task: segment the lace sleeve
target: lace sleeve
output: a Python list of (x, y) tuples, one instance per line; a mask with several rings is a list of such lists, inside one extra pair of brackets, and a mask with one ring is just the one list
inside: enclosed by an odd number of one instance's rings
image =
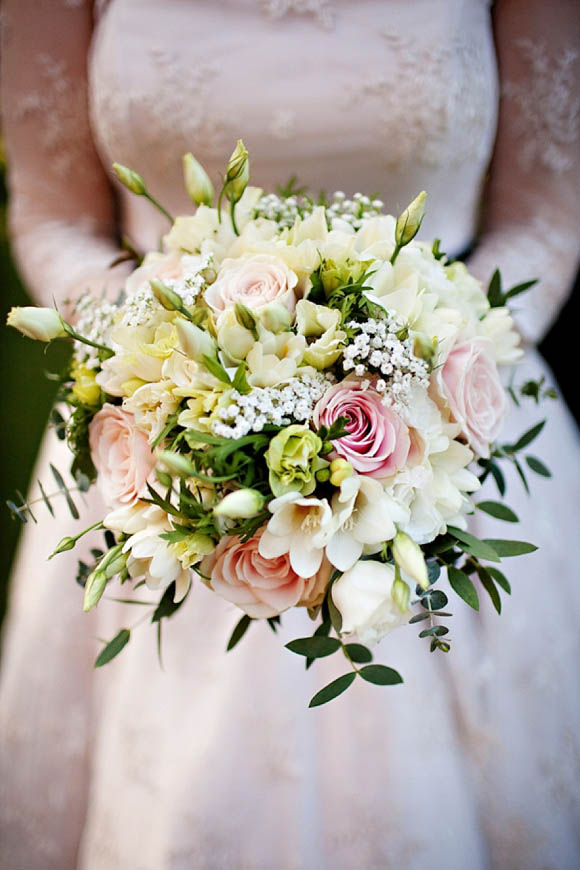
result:
[(487, 196), (487, 204), (481, 241), (471, 260), (473, 271), (484, 280), (488, 279), (496, 266), (500, 264), (505, 286), (533, 278), (539, 278), (539, 284), (518, 300), (518, 325), (525, 339), (538, 343), (556, 318), (572, 287), (579, 257), (580, 200), (577, 189), (580, 164), (580, 8), (576, 0), (559, 0), (550, 4), (540, 0), (498, 0), (495, 19), (496, 38), (501, 80), (500, 119)]
[(9, 218), (14, 250), (23, 276), (32, 294), (41, 305), (72, 298), (86, 288), (98, 291), (118, 282), (118, 271), (108, 272), (107, 268), (119, 251), (114, 241), (113, 203), (108, 182), (95, 150), (89, 124), (86, 69), (92, 26), (91, 3), (86, 0), (4, 0), (2, 7), (2, 90), (3, 130), (7, 149), (10, 198)]

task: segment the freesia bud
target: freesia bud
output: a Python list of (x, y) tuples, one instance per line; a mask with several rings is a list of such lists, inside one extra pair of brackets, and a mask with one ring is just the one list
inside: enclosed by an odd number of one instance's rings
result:
[(273, 302), (260, 309), (259, 314), (259, 318), (264, 328), (276, 335), (280, 333), (289, 331), (292, 317), (287, 307), (279, 303)]
[(408, 244), (416, 235), (421, 225), (425, 211), (426, 192), (422, 191), (401, 214), (397, 221), (395, 232), (395, 240), (398, 247), (402, 247)]
[(190, 321), (179, 319), (175, 322), (180, 343), (182, 348), (189, 357), (199, 363), (204, 363), (204, 357), (209, 357), (217, 359), (217, 345), (215, 341), (208, 332), (200, 328)]
[(256, 516), (263, 508), (265, 501), (265, 497), (258, 491), (251, 489), (240, 489), (226, 495), (217, 506), (213, 510), (214, 515), (221, 517), (232, 519), (247, 519)]
[(184, 455), (167, 450), (158, 450), (157, 455), (158, 459), (170, 474), (186, 478), (191, 476), (195, 469), (191, 461)]
[(398, 576), (393, 583), (391, 593), (393, 601), (402, 613), (406, 613), (408, 609), (410, 596), (410, 589), (407, 583)]
[(392, 545), (393, 555), (396, 562), (400, 569), (415, 580), (424, 589), (428, 588), (429, 584), (428, 573), (423, 553), (421, 549), (405, 532), (398, 531), (394, 539)]
[(257, 328), (257, 323), (258, 321), (256, 315), (246, 306), (239, 302), (236, 302), (234, 307), (235, 317), (240, 326), (251, 332), (256, 341), (258, 337)]
[(330, 462), (330, 482), (334, 487), (339, 487), (346, 478), (351, 476), (354, 472), (353, 466), (348, 461), (341, 458), (336, 458)]
[(167, 310), (175, 310), (180, 311), (183, 307), (183, 301), (180, 296), (163, 282), (160, 280), (155, 278), (150, 280), (150, 285), (155, 297), (162, 306)]
[(122, 552), (123, 548), (123, 543), (119, 543), (110, 549), (102, 558), (95, 569), (89, 576), (85, 586), (83, 602), (83, 610), (86, 612), (90, 611), (98, 602), (103, 594), (109, 579), (123, 571), (126, 565), (128, 554)]
[(57, 338), (66, 337), (68, 333), (64, 327), (64, 322), (56, 309), (27, 306), (25, 307), (13, 307), (10, 311), (7, 318), (7, 325), (14, 327), (27, 337), (36, 340), (47, 342)]
[(241, 198), (249, 182), (249, 159), (248, 152), (241, 139), (237, 143), (236, 147), (229, 160), (226, 171), (225, 192), (228, 199), (233, 203), (237, 203)]
[(113, 163), (112, 167), (119, 181), (133, 193), (139, 195), (144, 195), (146, 192), (146, 188), (145, 183), (141, 175), (127, 167), (118, 163)]
[(208, 206), (212, 205), (214, 197), (214, 188), (208, 175), (204, 169), (191, 153), (187, 153), (183, 158), (184, 177), (186, 190), (192, 201), (198, 205), (203, 204)]

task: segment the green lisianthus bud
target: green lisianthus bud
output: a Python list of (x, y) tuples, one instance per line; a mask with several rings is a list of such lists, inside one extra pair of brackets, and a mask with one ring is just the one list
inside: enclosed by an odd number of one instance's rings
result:
[(123, 553), (123, 543), (119, 543), (110, 549), (103, 557), (88, 578), (85, 586), (83, 602), (83, 609), (86, 613), (93, 608), (98, 602), (104, 593), (108, 580), (125, 569), (127, 561), (128, 554)]
[(30, 306), (14, 307), (9, 311), (6, 324), (15, 328), (28, 338), (45, 342), (68, 336), (63, 319), (55, 309)]
[(236, 302), (234, 308), (235, 316), (238, 323), (252, 334), (256, 341), (258, 338), (257, 326), (258, 320), (257, 316), (246, 306), (239, 302)]
[(265, 501), (265, 497), (259, 492), (255, 490), (247, 488), (237, 490), (226, 495), (217, 506), (212, 510), (215, 516), (233, 519), (248, 519), (257, 515), (263, 508)]
[(242, 140), (239, 139), (228, 163), (226, 171), (225, 188), (225, 193), (230, 202), (237, 203), (241, 198), (249, 182), (249, 159), (248, 152), (244, 145)]
[(316, 488), (316, 473), (327, 467), (328, 463), (319, 456), (322, 446), (322, 440), (305, 425), (291, 424), (279, 432), (270, 442), (266, 455), (266, 461), (270, 470), (269, 481), (272, 491), (276, 497), (291, 491), (296, 491), (308, 496)]
[(209, 357), (217, 360), (217, 354), (218, 348), (217, 344), (210, 334), (206, 330), (199, 327), (190, 321), (178, 318), (175, 324), (181, 346), (189, 358), (194, 360), (200, 364), (204, 364), (204, 357)]
[(423, 589), (427, 589), (429, 585), (427, 566), (421, 549), (406, 533), (399, 531), (393, 540), (392, 547), (393, 554), (395, 561), (401, 570), (414, 579)]
[(141, 175), (128, 167), (115, 162), (112, 167), (119, 181), (132, 192), (137, 195), (144, 195), (146, 192), (146, 188), (145, 183)]
[(150, 280), (150, 285), (155, 297), (158, 301), (165, 309), (170, 311), (175, 310), (180, 311), (183, 307), (183, 301), (178, 294), (159, 279), (154, 278)]
[(203, 204), (208, 206), (212, 205), (214, 198), (214, 187), (208, 175), (204, 169), (191, 153), (187, 153), (183, 158), (183, 164), (185, 187), (188, 194), (194, 203), (198, 205)]
[(426, 192), (422, 191), (410, 204), (402, 213), (397, 220), (395, 232), (395, 239), (396, 243), (399, 248), (408, 244), (416, 235), (421, 225), (425, 211)]
[(164, 468), (171, 474), (177, 476), (186, 478), (191, 476), (195, 469), (191, 461), (185, 455), (168, 450), (158, 450), (157, 455), (158, 459)]
[(401, 612), (405, 613), (408, 609), (410, 596), (410, 589), (407, 583), (397, 576), (393, 583), (391, 591), (391, 596), (394, 602)]

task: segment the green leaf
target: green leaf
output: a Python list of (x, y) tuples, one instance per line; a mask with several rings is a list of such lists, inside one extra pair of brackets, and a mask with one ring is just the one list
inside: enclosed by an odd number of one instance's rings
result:
[(18, 506), (11, 500), (7, 500), (6, 503), (7, 506), (11, 512), (20, 522), (25, 523), (28, 521), (26, 515), (25, 510)]
[(475, 610), (479, 610), (479, 600), (476, 588), (470, 578), (463, 571), (451, 566), (447, 570), (450, 584), (454, 591), (471, 607)]
[(285, 647), (296, 654), (306, 656), (310, 658), (318, 658), (325, 657), (334, 653), (341, 647), (341, 642), (335, 638), (320, 636), (316, 636), (299, 638), (286, 644)]
[(436, 625), (424, 630), (419, 633), (419, 638), (424, 638), (430, 636), (437, 636), (437, 637), (445, 635), (449, 633), (449, 629), (445, 626), (440, 625)]
[[(340, 634), (342, 627), (342, 616), (335, 604), (332, 598), (332, 586), (331, 584), (327, 597), (329, 613), (332, 625), (337, 634)], [(341, 575), (337, 572), (337, 576)]]
[(345, 674), (333, 681), (313, 696), (309, 704), (310, 708), (325, 704), (337, 697), (349, 688), (356, 676), (355, 672)]
[(530, 491), (528, 483), (522, 468), (518, 461), (514, 455), (513, 460), (516, 469), (518, 474), (521, 480), (525, 490), (528, 495), (530, 495)]
[(510, 290), (505, 293), (504, 298), (506, 301), (511, 298), (524, 292), (532, 287), (538, 283), (538, 279), (532, 279), (534, 280), (527, 281), (514, 286)]
[(202, 362), (206, 369), (220, 381), (228, 385), (231, 385), (231, 380), (227, 372), (218, 360), (206, 354), (202, 356)]
[(54, 517), (54, 512), (52, 506), (40, 480), (37, 480), (38, 484), (42, 498), (50, 514), (50, 515)]
[(512, 447), (512, 452), (518, 452), (522, 449), (530, 444), (540, 433), (545, 426), (546, 420), (544, 419), (524, 433)]
[(79, 519), (80, 515), (61, 474), (51, 462), (50, 464), (50, 468), (57, 485), (64, 495), (70, 512), (74, 519)]
[(434, 584), (438, 579), (441, 572), (441, 568), (438, 562), (434, 560), (427, 561), (428, 580), (430, 585)]
[(488, 572), (483, 566), (478, 566), (478, 572), (479, 578), (482, 585), (488, 594), (498, 614), (501, 614), (501, 600), (496, 587)]
[(482, 501), (475, 505), (477, 508), (487, 513), (495, 518), (503, 520), (507, 522), (518, 522), (519, 520), (516, 514), (508, 507), (500, 502), (492, 501)]
[(485, 543), (490, 545), (498, 554), (502, 558), (506, 557), (517, 556), (534, 552), (539, 548), (528, 542), (514, 540), (492, 539), (485, 539)]
[(386, 666), (377, 664), (373, 664), (362, 667), (358, 672), (361, 677), (368, 682), (378, 685), (392, 685), (399, 684), (403, 682), (401, 675), (395, 670)]
[(174, 602), (175, 588), (175, 582), (172, 582), (166, 589), (159, 603), (152, 616), (151, 623), (159, 622), (161, 619), (170, 617), (180, 608), (185, 600), (185, 597), (178, 602)]
[(245, 362), (242, 362), (236, 370), (232, 384), (233, 388), (243, 395), (251, 392), (251, 388), (246, 379), (246, 370), (247, 368)]
[(496, 484), (499, 492), (501, 496), (505, 496), (506, 488), (505, 478), (502, 471), (498, 465), (494, 461), (489, 461), (488, 466), (490, 472), (494, 478)]
[(500, 558), (499, 554), (494, 550), (493, 545), (486, 541), (480, 540), (474, 536), (462, 530), (452, 527), (448, 527), (448, 532), (456, 538), (460, 542), (459, 545), (462, 550), (469, 553), (477, 558), (499, 562)]
[(228, 642), (226, 649), (227, 652), (233, 649), (245, 634), (252, 620), (246, 613), (236, 625)]
[(372, 661), (372, 654), (370, 650), (362, 644), (354, 643), (349, 643), (344, 646), (344, 649), (351, 661), (355, 663), (368, 663)]
[(414, 624), (429, 618), (429, 612), (422, 612), (420, 613), (415, 615), (409, 620), (409, 624)]
[(496, 269), (493, 274), (488, 287), (488, 292), (487, 294), (490, 307), (498, 307), (504, 305), (504, 296), (502, 290), (502, 284), (500, 271)]
[(552, 476), (550, 471), (540, 460), (533, 456), (526, 456), (525, 460), (530, 469), (536, 473), (542, 476), (549, 478)]
[(424, 596), (421, 600), (422, 605), (427, 609), (431, 609), (433, 611), (438, 611), (445, 607), (448, 602), (448, 599), (444, 592), (440, 590), (434, 590), (429, 594)]
[(121, 629), (117, 635), (108, 643), (100, 653), (97, 658), (94, 665), (95, 668), (105, 665), (118, 655), (130, 640), (130, 630), (126, 629)]
[(495, 581), (507, 594), (511, 594), (511, 586), (509, 582), (503, 573), (494, 567), (488, 566), (486, 570), (488, 573)]

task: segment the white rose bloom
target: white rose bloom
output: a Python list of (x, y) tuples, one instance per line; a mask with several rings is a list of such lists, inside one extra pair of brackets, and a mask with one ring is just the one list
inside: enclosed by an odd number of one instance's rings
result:
[(353, 474), (342, 481), (339, 491), (332, 498), (332, 508), (336, 529), (326, 548), (327, 559), (338, 569), (344, 571), (352, 567), (361, 556), (366, 546), (374, 547), (393, 538), (396, 533), (395, 523), (400, 524), (409, 521), (409, 511), (406, 506), (398, 504), (383, 488), (379, 481), (369, 477)]
[(238, 258), (229, 258), (223, 261), (217, 279), (205, 292), (204, 297), (207, 304), (214, 311), (220, 313), (240, 302), (251, 309), (256, 310), (273, 302), (283, 304), (290, 313), (294, 311), (296, 300), (294, 289), (298, 282), (298, 276), (278, 257), (266, 254), (245, 253)]
[(301, 496), (299, 492), (291, 492), (270, 501), (269, 508), (273, 515), (260, 539), (259, 552), (265, 558), (276, 558), (289, 552), (290, 563), (295, 572), (301, 577), (310, 578), (318, 571), (322, 562), (325, 547), (333, 531), (333, 519), (332, 512), (327, 500)]
[(389, 632), (399, 626), (408, 623), (411, 613), (409, 608), (403, 613), (392, 599), (392, 588), (395, 577), (395, 572), (392, 566), (372, 560), (366, 560), (358, 562), (332, 585), (332, 598), (342, 617), (342, 634), (355, 634), (363, 644), (374, 645)]

